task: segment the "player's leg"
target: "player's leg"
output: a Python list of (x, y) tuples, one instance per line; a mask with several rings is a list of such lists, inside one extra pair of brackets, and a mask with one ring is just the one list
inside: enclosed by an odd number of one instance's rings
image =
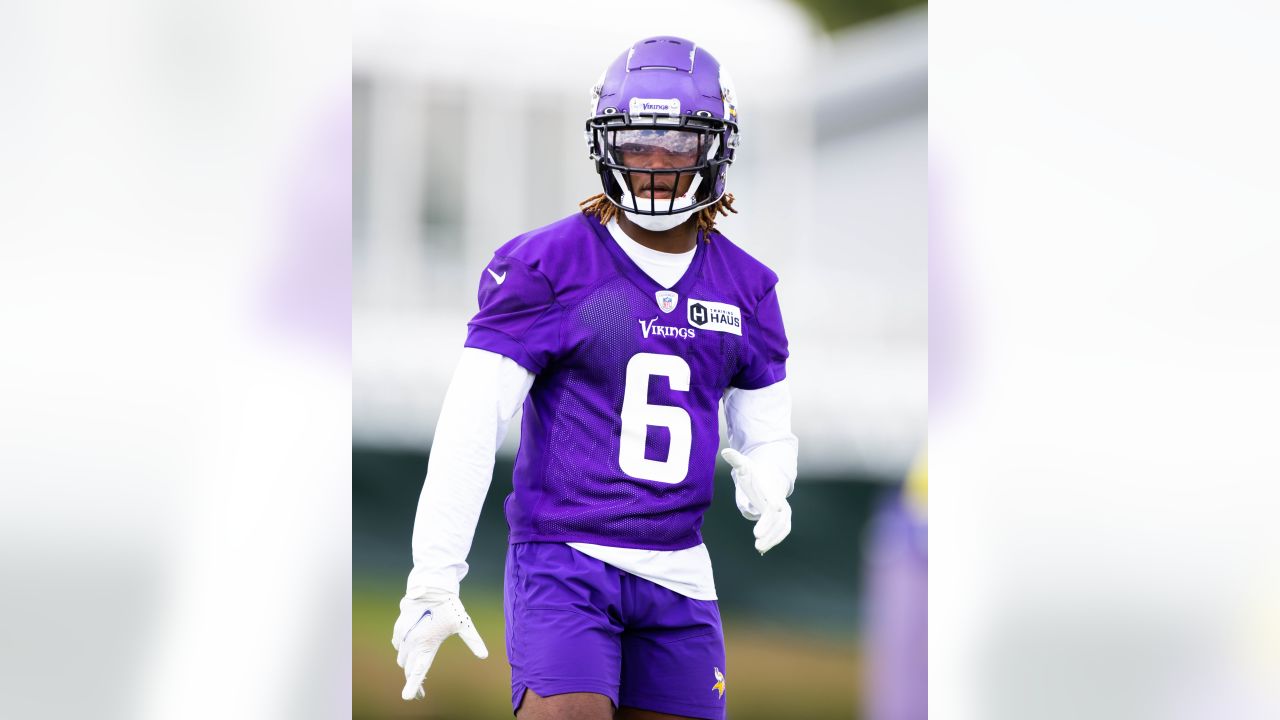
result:
[(638, 709), (624, 706), (618, 709), (612, 720), (696, 720), (685, 716), (681, 716)]
[(512, 672), (512, 704), (518, 718), (582, 718), (586, 720), (610, 720), (618, 703), (621, 664), (620, 623), (617, 619), (622, 572), (560, 543), (522, 543), (511, 546), (508, 552), (504, 608), (506, 617), (507, 650)]
[(628, 625), (622, 636), (623, 667), (617, 718), (628, 720), (667, 718), (694, 718), (700, 720), (724, 720), (727, 685), (724, 642), (717, 602), (692, 599), (632, 575), (627, 575), (624, 581), (625, 608)]
[(595, 693), (567, 693), (545, 697), (541, 697), (531, 690), (526, 689), (523, 700), (516, 714), (517, 720), (611, 720), (614, 716), (614, 705), (609, 697)]

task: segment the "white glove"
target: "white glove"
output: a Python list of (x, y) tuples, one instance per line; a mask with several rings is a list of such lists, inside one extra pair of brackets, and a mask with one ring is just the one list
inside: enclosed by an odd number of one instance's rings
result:
[(401, 697), (407, 701), (426, 696), (422, 684), (442, 642), (451, 635), (458, 634), (473, 653), (480, 659), (487, 659), (488, 651), (457, 595), (450, 595), (442, 602), (433, 603), (427, 600), (404, 598), (401, 602), (401, 614), (394, 627), (392, 644), (398, 651), (397, 663), (405, 670), (406, 682)]
[(770, 472), (767, 467), (731, 448), (725, 448), (720, 454), (732, 466), (731, 474), (736, 487), (737, 503), (741, 512), (747, 519), (757, 521), (754, 528), (755, 548), (762, 555), (782, 541), (790, 533), (792, 511), (786, 499), (788, 481), (781, 473)]

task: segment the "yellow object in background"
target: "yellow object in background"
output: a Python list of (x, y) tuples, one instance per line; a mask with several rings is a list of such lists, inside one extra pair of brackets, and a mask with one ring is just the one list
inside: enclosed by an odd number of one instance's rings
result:
[(904, 491), (907, 507), (918, 517), (921, 522), (926, 522), (928, 513), (928, 449), (926, 445), (919, 454), (909, 470), (904, 485)]

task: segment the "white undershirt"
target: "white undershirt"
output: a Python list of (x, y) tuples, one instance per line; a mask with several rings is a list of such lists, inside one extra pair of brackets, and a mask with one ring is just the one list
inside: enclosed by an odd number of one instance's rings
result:
[[(491, 480), (495, 454), (517, 409), (524, 403), (535, 376), (510, 358), (475, 348), (465, 348), (448, 390), (436, 430), (428, 471), (417, 510), (413, 539), (414, 567), (408, 578), (407, 597), (437, 597), (448, 592), (456, 594), (469, 567), (466, 562), (481, 508)], [(759, 462), (767, 463), (795, 483), (797, 443), (790, 427), (791, 397), (786, 380), (758, 390), (729, 389), (723, 398), (731, 447)], [(710, 557), (705, 544), (677, 551), (649, 550), (573, 542), (567, 544), (585, 554), (693, 599), (717, 600)], [(674, 286), (686, 271), (695, 251), (679, 254), (663, 253), (643, 246), (627, 237), (615, 222), (608, 225), (611, 234), (633, 262), (665, 289)], [(735, 497), (740, 510), (748, 503), (739, 492)], [(750, 531), (745, 532), (743, 542), (751, 541)]]
[(666, 290), (675, 285), (685, 273), (695, 254), (696, 247), (684, 253), (666, 253), (646, 247), (627, 236), (615, 219), (606, 226), (616, 242), (639, 268)]

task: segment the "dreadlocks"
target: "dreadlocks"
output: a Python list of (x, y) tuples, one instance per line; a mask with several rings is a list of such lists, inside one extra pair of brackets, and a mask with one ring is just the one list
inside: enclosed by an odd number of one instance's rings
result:
[[(709, 242), (709, 231), (714, 229), (717, 215), (727, 215), (739, 212), (733, 207), (734, 197), (732, 193), (726, 193), (717, 202), (698, 211), (696, 215), (697, 228)], [(579, 203), (581, 211), (585, 214), (595, 216), (601, 224), (606, 225), (616, 218), (619, 208), (610, 201), (603, 192), (587, 198)]]

